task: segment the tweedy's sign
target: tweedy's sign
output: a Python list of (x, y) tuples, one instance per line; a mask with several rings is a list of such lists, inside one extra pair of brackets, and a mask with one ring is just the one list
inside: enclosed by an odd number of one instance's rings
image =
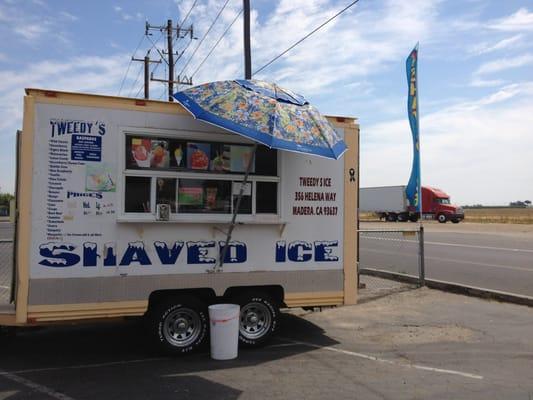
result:
[(51, 137), (60, 136), (68, 134), (97, 134), (103, 136), (106, 132), (106, 126), (104, 122), (98, 121), (69, 120), (66, 119), (50, 119), (51, 133)]

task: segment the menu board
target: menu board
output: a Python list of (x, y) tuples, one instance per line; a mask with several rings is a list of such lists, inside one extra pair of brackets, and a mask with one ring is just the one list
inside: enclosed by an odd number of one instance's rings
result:
[[(253, 148), (249, 146), (242, 146), (232, 145), (230, 153), (230, 170), (233, 172), (245, 172), (247, 169), (250, 163), (253, 163)], [(255, 173), (255, 166), (252, 164), (250, 171), (251, 173)]]
[(210, 148), (210, 144), (202, 143), (189, 142), (187, 145), (187, 168), (195, 170), (208, 170), (209, 166)]
[[(51, 118), (49, 122), (49, 130), (45, 136), (48, 150), (46, 157), (47, 190), (46, 205), (46, 238), (50, 240), (63, 239), (73, 237), (92, 237), (101, 235), (97, 230), (91, 231), (86, 230), (86, 225), (79, 222), (97, 221), (104, 217), (115, 213), (114, 194), (116, 190), (116, 166), (103, 158), (107, 129), (106, 124), (101, 121), (59, 119)], [(140, 143), (135, 143), (135, 155), (141, 163), (144, 152), (141, 139)]]
[(213, 142), (190, 141), (168, 138), (156, 138), (128, 136), (126, 146), (126, 169), (171, 169), (197, 171), (205, 171), (217, 173), (244, 173), (251, 162), (250, 172), (255, 174), (255, 160), (253, 154), (253, 147), (248, 145), (238, 145)]

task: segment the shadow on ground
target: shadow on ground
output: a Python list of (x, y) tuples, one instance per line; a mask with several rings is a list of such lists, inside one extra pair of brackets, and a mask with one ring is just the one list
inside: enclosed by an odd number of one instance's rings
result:
[[(289, 357), (296, 356), (314, 350), (308, 346), (292, 344), (288, 347), (283, 339), (274, 339), (268, 346), (258, 349), (240, 349), (238, 360), (216, 361), (210, 359), (208, 348), (198, 353), (177, 357), (170, 357), (160, 353), (150, 343), (141, 318), (125, 321), (99, 324), (49, 327), (18, 330), (15, 335), (0, 337), (0, 397), (12, 400), (20, 398), (39, 398), (39, 390), (32, 389), (17, 380), (20, 375), (47, 387), (76, 399), (91, 398), (126, 398), (130, 400), (137, 398), (163, 399), (174, 398), (214, 398), (237, 399), (241, 391), (196, 374), (246, 367), (252, 367)], [(320, 327), (294, 315), (282, 314), (278, 337), (311, 340), (318, 345), (329, 346), (339, 343), (326, 336)]]

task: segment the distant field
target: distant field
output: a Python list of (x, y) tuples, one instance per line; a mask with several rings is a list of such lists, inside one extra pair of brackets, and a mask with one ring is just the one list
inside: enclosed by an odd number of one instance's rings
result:
[(507, 208), (509, 207), (494, 208), (485, 208), (465, 209), (465, 221), (469, 222), (488, 223), (503, 223), (526, 224), (533, 224), (533, 208)]
[[(465, 222), (486, 223), (500, 223), (523, 224), (533, 224), (533, 208), (519, 208), (497, 207), (489, 207), (485, 208), (465, 209)], [(378, 220), (374, 213), (360, 213), (360, 220), (367, 221)]]
[(366, 212), (360, 212), (359, 215), (359, 219), (362, 221), (379, 221), (379, 219), (374, 213)]

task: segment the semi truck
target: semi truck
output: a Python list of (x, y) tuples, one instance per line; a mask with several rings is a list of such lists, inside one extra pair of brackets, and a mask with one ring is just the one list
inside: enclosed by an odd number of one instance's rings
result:
[[(414, 207), (410, 207), (406, 197), (405, 186), (386, 186), (382, 187), (373, 187), (361, 188), (359, 194), (359, 208), (360, 212), (370, 212), (374, 213), (381, 219), (391, 222), (399, 221), (402, 222), (410, 221), (415, 222), (419, 220), (419, 212)], [(462, 207), (452, 204), (451, 205), (450, 196), (440, 189), (427, 186), (422, 186), (422, 219), (434, 219), (441, 223), (445, 223), (450, 220), (453, 223), (458, 223), (464, 219), (464, 212)]]
[[(145, 318), (153, 341), (165, 351), (179, 354), (195, 350), (208, 340), (208, 305), (227, 301), (241, 305), (239, 332), (240, 345), (255, 346), (265, 343), (277, 330), (280, 308), (338, 306), (357, 302), (357, 214), (358, 178), (358, 121), (352, 117), (326, 117), (344, 139), (349, 149), (339, 161), (259, 146), (251, 159), (252, 141), (194, 118), (176, 103), (26, 88), (23, 123), (17, 148), (15, 260), (11, 283), (2, 283), (2, 288), (11, 287), (10, 301), (0, 305), (0, 326), (32, 326), (134, 317)], [(247, 165), (254, 162), (243, 195), (235, 229), (227, 250), (223, 251), (226, 236)], [(223, 264), (217, 260), (226, 253)]]

